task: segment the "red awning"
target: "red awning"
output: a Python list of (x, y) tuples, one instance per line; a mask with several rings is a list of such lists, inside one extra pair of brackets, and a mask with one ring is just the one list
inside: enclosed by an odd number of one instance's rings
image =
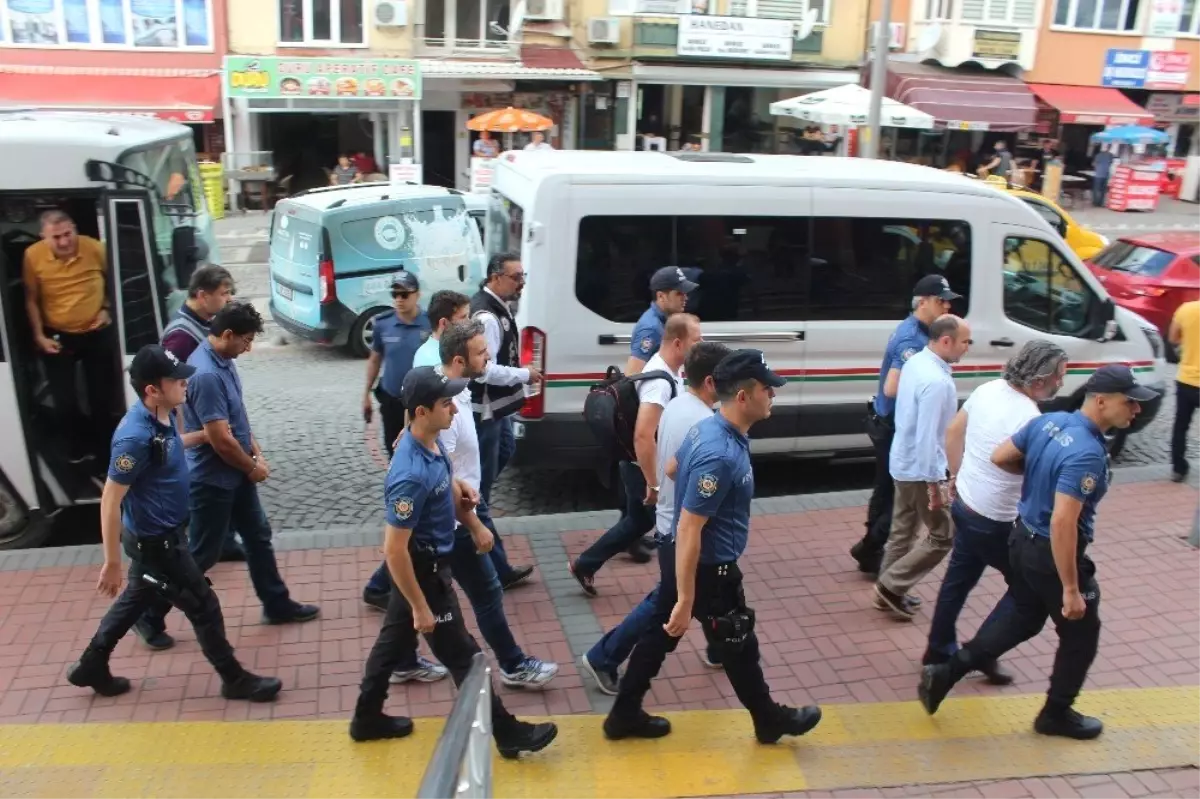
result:
[(1038, 84), (1029, 84), (1030, 89), (1045, 103), (1059, 112), (1059, 120), (1061, 124), (1110, 125), (1121, 125), (1130, 124), (1150, 126), (1153, 122), (1153, 115), (1129, 99), (1115, 88)]
[(59, 67), (55, 68), (0, 65), (0, 106), (26, 108), (132, 114), (188, 123), (212, 122), (220, 100), (221, 84), (219, 74), (213, 71), (185, 70), (126, 70)]
[(520, 52), (521, 62), (523, 66), (531, 68), (563, 70), (581, 70), (585, 68), (578, 56), (569, 48), (544, 45), (529, 44), (521, 46)]
[(885, 93), (890, 98), (934, 116), (936, 128), (962, 130), (984, 130), (1006, 132), (1035, 129), (1037, 125), (1037, 103), (1032, 93), (1023, 81), (998, 72), (963, 71), (919, 63), (891, 61), (888, 65), (888, 80)]

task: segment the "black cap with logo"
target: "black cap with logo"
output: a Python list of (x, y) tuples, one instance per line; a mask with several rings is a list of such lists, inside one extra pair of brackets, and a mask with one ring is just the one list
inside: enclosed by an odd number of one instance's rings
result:
[(961, 295), (952, 291), (946, 278), (936, 274), (931, 274), (923, 277), (916, 283), (913, 289), (912, 296), (917, 297), (936, 297), (948, 301), (960, 299)]
[(157, 344), (143, 346), (135, 355), (129, 367), (129, 372), (132, 378), (140, 382), (151, 383), (164, 379), (187, 379), (195, 373), (196, 368), (178, 359), (174, 354)]
[(435, 367), (426, 366), (424, 367), (415, 367), (407, 373), (402, 384), (401, 399), (404, 406), (411, 411), (418, 407), (432, 408), (438, 400), (455, 397), (468, 387), (468, 378), (448, 378)]
[(414, 292), (418, 292), (420, 288), (418, 279), (413, 273), (406, 271), (397, 272), (393, 277), (391, 287), (391, 291)]
[(650, 280), (650, 288), (652, 292), (677, 290), (685, 294), (689, 293), (696, 289), (698, 284), (689, 279), (684, 270), (679, 267), (663, 267), (654, 272)]
[(1085, 393), (1092, 394), (1122, 394), (1131, 399), (1138, 402), (1148, 402), (1155, 399), (1159, 396), (1158, 392), (1137, 382), (1133, 372), (1128, 366), (1119, 364), (1111, 364), (1099, 368), (1089, 377), (1084, 387)]
[(787, 381), (768, 367), (764, 353), (755, 349), (740, 349), (732, 352), (721, 360), (714, 369), (713, 380), (718, 385), (726, 385), (750, 379), (754, 379), (772, 388), (779, 388), (785, 385)]

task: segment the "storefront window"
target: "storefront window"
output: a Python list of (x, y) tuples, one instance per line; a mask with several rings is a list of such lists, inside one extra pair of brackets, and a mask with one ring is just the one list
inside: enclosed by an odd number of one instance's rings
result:
[(76, 49), (197, 50), (211, 51), (213, 47), (213, 26), (210, 0), (99, 0), (93, 3), (82, 0), (0, 0), (0, 42), (26, 47), (65, 47)]

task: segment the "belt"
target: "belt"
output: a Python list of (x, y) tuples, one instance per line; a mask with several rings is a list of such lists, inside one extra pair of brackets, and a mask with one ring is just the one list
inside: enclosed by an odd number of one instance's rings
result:
[(134, 546), (140, 551), (151, 551), (169, 548), (177, 543), (186, 529), (188, 523), (184, 522), (160, 535), (154, 536), (140, 536), (133, 532), (129, 531), (134, 538)]

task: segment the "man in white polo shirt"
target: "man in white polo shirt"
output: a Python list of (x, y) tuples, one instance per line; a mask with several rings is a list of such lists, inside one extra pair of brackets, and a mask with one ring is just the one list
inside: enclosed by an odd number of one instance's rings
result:
[[(1023, 476), (1006, 473), (990, 461), (995, 449), (1041, 413), (1037, 403), (1052, 398), (1062, 386), (1068, 359), (1061, 347), (1042, 339), (1028, 342), (1005, 366), (1003, 377), (976, 388), (947, 429), (947, 451), (954, 499), (951, 509), (955, 532), (949, 563), (936, 603), (923, 665), (943, 663), (957, 652), (956, 622), (968, 596), (989, 565), (1008, 577), (1010, 572), (1008, 539), (1018, 512)], [(992, 684), (1007, 685), (1014, 679), (994, 661), (980, 669)], [(995, 617), (1012, 611), (1012, 601), (1007, 592), (990, 614)]]

